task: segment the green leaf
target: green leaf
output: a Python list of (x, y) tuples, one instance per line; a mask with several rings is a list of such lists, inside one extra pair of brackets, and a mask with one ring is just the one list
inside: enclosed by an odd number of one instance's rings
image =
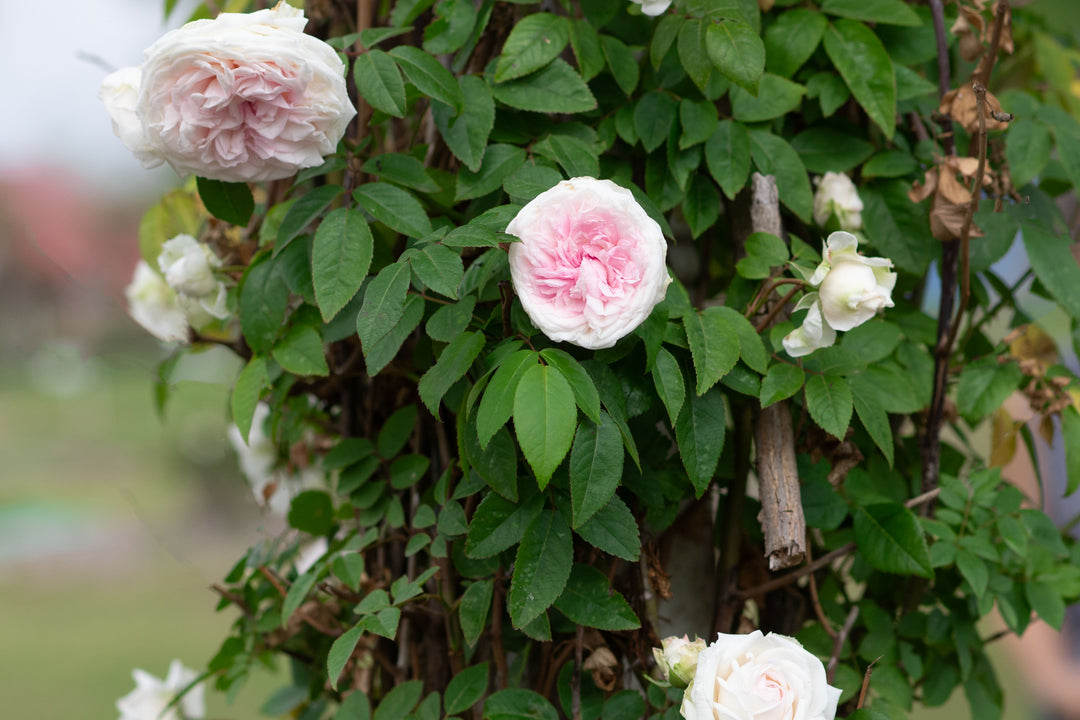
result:
[(1060, 592), (1050, 584), (1036, 580), (1029, 580), (1023, 584), (1026, 597), (1033, 611), (1045, 622), (1053, 628), (1060, 631), (1064, 621), (1066, 608)]
[(688, 99), (682, 99), (679, 104), (679, 115), (682, 132), (679, 142), (679, 148), (684, 149), (709, 140), (716, 132), (719, 126), (718, 112), (714, 103), (706, 101), (699, 102)]
[(525, 532), (515, 558), (513, 575), (507, 599), (507, 608), (514, 626), (519, 628), (527, 624), (549, 607), (561, 594), (571, 573), (573, 547), (570, 528), (562, 514), (557, 510), (543, 510), (533, 521)]
[(422, 283), (435, 292), (455, 300), (458, 296), (457, 289), (464, 276), (464, 266), (459, 254), (441, 244), (432, 244), (424, 247), (417, 253), (410, 256), (409, 261), (413, 271)]
[(286, 627), (289, 619), (304, 601), (319, 577), (319, 572), (309, 571), (298, 576), (292, 583), (284, 599), (281, 615), (281, 627)]
[(609, 35), (602, 35), (600, 38), (604, 56), (619, 88), (629, 97), (637, 87), (640, 76), (640, 71), (634, 52), (621, 41)]
[(618, 428), (606, 413), (601, 413), (601, 423), (583, 422), (579, 425), (570, 453), (569, 468), (572, 514), (572, 526), (577, 529), (610, 501), (619, 485), (622, 476), (623, 460), (623, 449), (621, 435)]
[(354, 691), (347, 696), (342, 702), (332, 720), (371, 720), (371, 713), (370, 702), (366, 694), (360, 691)]
[(434, 55), (453, 53), (464, 45), (474, 31), (478, 14), (477, 7), (472, 0), (442, 0), (435, 8), (436, 19), (425, 28), (423, 46), (426, 51)]
[(600, 43), (600, 37), (593, 25), (583, 18), (570, 18), (570, 41), (578, 66), (579, 73), (585, 81), (589, 81), (603, 70), (605, 63), (604, 55)]
[(383, 268), (367, 286), (362, 307), (357, 318), (357, 332), (366, 353), (371, 345), (389, 333), (402, 317), (405, 307), (405, 298), (409, 287), (410, 273), (408, 264), (399, 261)]
[(526, 15), (515, 24), (507, 38), (495, 69), (494, 79), (497, 84), (527, 75), (543, 67), (560, 55), (570, 40), (570, 30), (567, 18), (543, 12)]
[[(435, 0), (397, 0), (394, 4), (394, 8), (390, 16), (390, 22), (392, 26), (399, 27), (409, 25), (419, 18), (421, 14), (435, 3)], [(370, 33), (373, 29), (367, 29), (362, 32), (361, 36), (363, 39), (363, 33)], [(405, 32), (412, 28), (404, 28)]]
[(246, 183), (240, 182), (225, 182), (201, 177), (197, 177), (196, 182), (199, 195), (207, 211), (217, 218), (237, 226), (246, 226), (254, 211), (254, 200), (250, 189)]
[(749, 123), (765, 121), (788, 114), (798, 108), (806, 91), (803, 86), (779, 76), (766, 73), (760, 76), (758, 92), (754, 96), (741, 88), (732, 88), (730, 95), (732, 102), (732, 116), (736, 121)]
[(459, 619), (466, 644), (470, 647), (474, 647), (485, 629), (493, 595), (493, 580), (488, 579), (474, 582), (467, 587), (461, 596), (458, 607)]
[(842, 77), (833, 72), (822, 71), (814, 74), (807, 81), (806, 85), (808, 98), (817, 98), (821, 107), (822, 115), (827, 118), (833, 115), (850, 97), (850, 92)]
[(769, 233), (758, 232), (750, 235), (745, 242), (746, 257), (742, 258), (736, 265), (736, 271), (740, 276), (750, 279), (764, 279), (770, 277), (773, 268), (785, 266), (789, 258), (789, 252), (786, 244), (778, 237)]
[(675, 425), (676, 438), (681, 458), (698, 497), (702, 496), (712, 480), (723, 446), (726, 428), (724, 396), (718, 389), (713, 388), (701, 396), (691, 395), (688, 403), (684, 404), (682, 411)]
[(821, 10), (826, 13), (851, 19), (877, 23), (904, 26), (921, 26), (922, 22), (917, 14), (902, 0), (823, 0)]
[(1012, 392), (1016, 390), (1024, 376), (1018, 365), (1013, 362), (999, 363), (996, 357), (991, 356), (977, 360), (964, 367), (957, 386), (956, 407), (962, 415), (972, 419), (986, 417), (1002, 405)]
[(576, 404), (589, 419), (596, 423), (600, 424), (600, 400), (595, 384), (583, 366), (566, 352), (555, 348), (546, 348), (539, 353), (544, 362), (558, 370), (569, 384), (573, 392)]
[(360, 186), (353, 191), (353, 198), (375, 218), (392, 229), (415, 238), (423, 238), (432, 232), (431, 224), (426, 212), (417, 199), (409, 192), (390, 184), (382, 182), (372, 182)]
[(521, 504), (511, 502), (494, 493), (489, 493), (478, 505), (470, 523), (466, 541), (466, 555), (471, 558), (480, 559), (492, 557), (520, 542), (524, 536), (526, 530), (539, 515), (544, 505), (544, 495), (536, 495)]
[(516, 435), (522, 451), (534, 472), (541, 490), (545, 487), (557, 467), (570, 449), (576, 425), (576, 411), (573, 391), (561, 372), (554, 368), (542, 365), (535, 365), (528, 368), (522, 376), (515, 391), (513, 416)]
[(707, 142), (705, 148), (707, 164), (710, 172), (728, 199), (733, 199), (746, 183), (749, 176), (751, 162), (750, 147), (750, 136), (745, 127), (730, 120), (724, 120), (719, 123), (717, 129)]
[(651, 152), (667, 141), (670, 134), (670, 130), (676, 116), (677, 104), (675, 100), (667, 94), (657, 91), (653, 91), (643, 96), (638, 102), (634, 111), (634, 128), (647, 152)]
[(706, 31), (706, 47), (709, 57), (717, 68), (731, 81), (753, 95), (758, 95), (758, 84), (764, 70), (766, 53), (764, 44), (757, 31), (750, 25), (739, 20), (727, 19), (720, 22), (709, 24)]
[(683, 213), (690, 228), (692, 237), (696, 239), (706, 230), (714, 225), (718, 219), (721, 205), (720, 196), (713, 182), (706, 175), (692, 172), (683, 202)]
[(392, 57), (382, 50), (372, 49), (356, 57), (354, 64), (353, 76), (356, 80), (358, 93), (375, 109), (395, 117), (404, 117), (406, 106), (406, 94), (404, 82), (397, 64)]
[(522, 376), (529, 368), (537, 365), (538, 354), (534, 351), (518, 350), (502, 360), (485, 390), (477, 412), (476, 429), (481, 447), (485, 447), (498, 429), (505, 425), (512, 415), (515, 392)]
[(630, 630), (640, 627), (640, 622), (622, 595), (611, 588), (605, 575), (600, 570), (585, 564), (575, 563), (565, 588), (553, 605), (575, 624), (611, 631)]
[[(675, 42), (686, 19), (676, 14), (665, 14), (655, 28), (649, 50), (649, 58), (654, 70), (659, 70), (661, 63)], [(702, 48), (702, 55), (706, 54)]]
[(273, 345), (288, 309), (289, 290), (269, 255), (264, 255), (249, 266), (241, 283), (239, 315), (242, 333), (253, 353), (258, 354), (267, 353)]
[(333, 526), (334, 521), (333, 504), (331, 498), (326, 492), (315, 490), (308, 490), (298, 494), (292, 500), (288, 514), (288, 521), (290, 526), (298, 530), (317, 536), (327, 534)]
[(1049, 130), (1045, 125), (1031, 119), (1021, 117), (1010, 123), (1006, 137), (1006, 157), (1014, 186), (1020, 188), (1030, 182), (1043, 171), (1050, 159), (1052, 142)]
[(436, 101), (432, 103), (432, 113), (436, 126), (450, 150), (472, 171), (479, 172), (489, 136), (493, 127), (495, 115), (495, 106), (491, 91), (481, 78), (471, 75), (460, 77), (460, 90), (465, 100), (465, 107), (459, 114), (450, 106)]
[(794, 8), (781, 14), (765, 33), (764, 42), (766, 54), (766, 68), (777, 75), (790, 78), (811, 56), (820, 43), (827, 24), (825, 16), (818, 12), (803, 8)]
[(1061, 426), (1064, 445), (1067, 473), (1066, 496), (1070, 495), (1075, 492), (1080, 485), (1080, 414), (1073, 405), (1068, 405), (1061, 413)]
[(693, 360), (697, 380), (696, 393), (701, 396), (733, 368), (739, 357), (739, 339), (728, 315), (715, 306), (684, 315), (683, 320)]
[(855, 411), (863, 425), (875, 443), (882, 452), (890, 467), (892, 467), (894, 460), (894, 448), (892, 430), (887, 414), (878, 402), (875, 394), (861, 394), (855, 387), (851, 385), (851, 393)]
[(989, 572), (985, 561), (967, 549), (959, 548), (956, 557), (956, 565), (961, 574), (972, 588), (974, 597), (981, 597), (986, 591), (989, 579)]
[(896, 98), (896, 87), (892, 63), (886, 50), (873, 31), (859, 21), (843, 19), (829, 25), (825, 34), (825, 49), (830, 59), (838, 70), (857, 101), (883, 132), (887, 140), (891, 140), (895, 130)]
[(627, 506), (616, 494), (604, 507), (599, 510), (586, 522), (575, 530), (579, 536), (595, 547), (605, 552), (628, 561), (635, 562), (639, 559), (641, 548), (640, 536), (636, 520)]
[(378, 176), (397, 184), (427, 193), (435, 193), (439, 191), (440, 187), (427, 172), (422, 162), (415, 157), (399, 153), (385, 153), (369, 158), (362, 167), (363, 172)]
[(519, 202), (528, 202), (541, 193), (553, 187), (564, 179), (562, 174), (556, 169), (530, 162), (521, 166), (504, 182), (503, 187), (512, 200)]
[(751, 153), (754, 163), (762, 174), (773, 175), (776, 179), (780, 201), (805, 222), (810, 222), (812, 213), (813, 195), (804, 164), (796, 151), (784, 139), (765, 130), (750, 131)]
[[(575, 136), (552, 134), (532, 146), (533, 153), (555, 160), (566, 172), (569, 177), (597, 177), (600, 173), (599, 159), (595, 147), (591, 144)], [(547, 189), (558, 183), (563, 178), (559, 178), (543, 189)], [(521, 167), (520, 161), (516, 164)]]
[(414, 85), (421, 94), (435, 99), (460, 111), (464, 108), (465, 100), (462, 90), (453, 74), (439, 63), (433, 56), (416, 47), (409, 45), (399, 45), (388, 52), (404, 72), (409, 81)]
[(484, 348), (485, 340), (483, 332), (477, 331), (461, 335), (444, 348), (437, 361), (420, 379), (417, 386), (419, 396), (434, 417), (439, 419), (439, 407), (443, 397), (453, 384), (465, 374)]
[(861, 172), (863, 178), (884, 177), (901, 177), (914, 173), (917, 168), (917, 162), (910, 154), (900, 151), (883, 151), (870, 158), (863, 166)]
[(694, 83), (704, 93), (710, 82), (715, 66), (707, 49), (707, 29), (712, 24), (707, 21), (697, 18), (689, 18), (675, 26), (678, 30), (677, 47), (679, 58), (684, 69)]
[(526, 152), (517, 146), (502, 144), (495, 144), (486, 148), (481, 165), (477, 173), (467, 169), (460, 171), (457, 179), (455, 200), (460, 201), (484, 196), (499, 189), (507, 178), (526, 161)]
[(770, 367), (762, 382), (760, 397), (760, 401), (763, 408), (792, 396), (802, 388), (805, 380), (805, 375), (800, 366), (777, 363)]
[(480, 451), (479, 446), (470, 449), (470, 459), (473, 464), (473, 469), (487, 485), (504, 497), (514, 502), (518, 501), (518, 489), (517, 485), (518, 463), (516, 447), (508, 430), (504, 427), (500, 427), (485, 448)]
[(657, 353), (652, 369), (652, 377), (657, 392), (667, 411), (673, 428), (686, 398), (686, 391), (682, 371), (673, 355), (665, 349), (661, 348)]
[(331, 646), (327, 656), (327, 670), (331, 688), (337, 691), (337, 683), (344, 668), (351, 656), (365, 628), (359, 624), (345, 632), (336, 639)]
[(1080, 317), (1080, 267), (1071, 251), (1072, 242), (1068, 234), (1049, 232), (1041, 226), (1031, 223), (1024, 223), (1021, 228), (1025, 248), (1036, 277), (1046, 288), (1057, 302), (1074, 318)]
[(891, 573), (916, 575), (930, 579), (933, 574), (924, 533), (915, 515), (900, 503), (888, 502), (854, 508), (855, 536), (859, 551), (873, 567)]
[(495, 99), (513, 108), (540, 113), (576, 113), (585, 112), (597, 108), (597, 103), (588, 86), (576, 72), (563, 60), (557, 58), (540, 70), (522, 78), (495, 85), (493, 91)]
[(311, 223), (318, 218), (327, 207), (332, 203), (344, 192), (344, 188), (336, 185), (322, 185), (300, 196), (290, 207), (282, 221), (275, 238), (274, 255), (278, 254)]
[(311, 326), (295, 325), (275, 345), (271, 353), (274, 359), (287, 371), (300, 376), (313, 376), (324, 377), (330, 374), (326, 361), (322, 339), (318, 331)]
[(367, 274), (373, 254), (373, 239), (362, 212), (347, 208), (340, 208), (330, 212), (320, 224), (314, 236), (311, 263), (314, 292), (324, 322), (330, 322), (355, 295)]
[(262, 392), (268, 381), (268, 375), (265, 358), (258, 356), (254, 356), (239, 374), (232, 391), (230, 401), (233, 421), (239, 430), (246, 444), (249, 435), (254, 413)]
[(373, 720), (399, 720), (409, 715), (416, 707), (420, 700), (424, 684), (422, 680), (413, 680), (396, 685), (385, 695), (376, 707)]
[(803, 161), (807, 169), (815, 173), (836, 172), (845, 172), (855, 167), (870, 157), (874, 150), (873, 145), (867, 141), (857, 137), (853, 137), (850, 132), (841, 132), (827, 126), (818, 126), (804, 131), (791, 140), (791, 145)]
[(465, 669), (457, 673), (449, 682), (444, 693), (444, 707), (446, 715), (452, 715), (464, 712), (481, 700), (487, 689), (488, 683), (488, 663), (485, 662)]
[(418, 414), (416, 404), (409, 404), (396, 410), (382, 425), (378, 432), (375, 446), (380, 456), (384, 459), (390, 459), (397, 455), (405, 446), (415, 427)]
[(554, 706), (544, 697), (535, 691), (524, 689), (511, 688), (499, 691), (488, 697), (485, 703), (482, 717), (486, 720), (558, 720), (559, 716)]
[(849, 426), (853, 407), (851, 390), (843, 377), (832, 375), (814, 375), (806, 382), (805, 391), (807, 407), (812, 419), (827, 432), (837, 438), (843, 438)]
[(395, 357), (405, 340), (420, 323), (423, 316), (425, 301), (415, 294), (406, 298), (399, 318), (386, 334), (374, 342), (363, 346), (366, 368), (369, 376), (376, 376)]

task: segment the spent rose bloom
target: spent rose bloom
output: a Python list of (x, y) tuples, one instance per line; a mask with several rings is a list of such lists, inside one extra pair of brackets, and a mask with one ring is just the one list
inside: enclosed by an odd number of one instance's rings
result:
[(898, 276), (889, 270), (893, 264), (890, 259), (865, 257), (857, 253), (858, 238), (848, 232), (833, 232), (828, 238), (823, 249), (823, 260), (808, 281), (811, 285), (819, 286), (819, 292), (805, 295), (795, 309), (809, 308), (804, 324), (787, 335), (783, 341), (784, 349), (793, 357), (804, 356), (819, 348), (833, 345), (837, 331), (847, 331), (869, 320), (881, 309), (895, 305), (890, 297)]
[(221, 319), (227, 317), (226, 299), (227, 291), (223, 282), (215, 277), (213, 270), (221, 266), (221, 262), (208, 245), (198, 242), (193, 236), (182, 234), (164, 242), (158, 259), (158, 263), (168, 285), (177, 292), (182, 306), (196, 305), (211, 316)]
[(685, 692), (681, 712), (685, 720), (833, 720), (841, 691), (827, 684), (825, 668), (817, 657), (808, 652), (793, 638), (773, 633), (765, 635), (758, 630), (746, 635), (719, 634), (717, 639), (698, 655), (696, 672), (693, 681)]
[(115, 133), (147, 168), (167, 162), (182, 176), (193, 173), (201, 177), (232, 182), (271, 180), (290, 176), (303, 168), (321, 165), (323, 156), (332, 153), (356, 112), (347, 95), (344, 64), (329, 45), (303, 32), (307, 21), (302, 11), (281, 2), (277, 7), (248, 14), (223, 13), (213, 20), (196, 20), (166, 34), (145, 51), (145, 61), (140, 68), (125, 68), (106, 77), (99, 94), (112, 120)]
[(140, 260), (136, 267), (132, 280), (125, 290), (129, 313), (134, 320), (152, 335), (165, 342), (176, 342), (185, 343), (191, 341), (187, 316), (176, 292), (144, 261)]
[(834, 213), (837, 217), (841, 230), (848, 231), (856, 231), (862, 228), (861, 214), (863, 206), (855, 185), (846, 174), (829, 171), (814, 181), (817, 187), (813, 201), (813, 220), (823, 228)]
[(269, 510), (271, 514), (283, 517), (287, 516), (293, 498), (305, 490), (319, 487), (323, 472), (311, 465), (297, 472), (279, 464), (277, 447), (265, 427), (270, 411), (269, 406), (261, 402), (256, 405), (248, 438), (246, 444), (238, 428), (232, 424), (228, 429), (228, 437), (237, 455), (241, 471), (248, 480), (257, 504)]
[(166, 712), (165, 708), (171, 703), (179, 692), (196, 679), (198, 673), (187, 668), (178, 660), (172, 660), (166, 678), (162, 680), (140, 669), (134, 670), (132, 674), (136, 684), (136, 688), (116, 702), (116, 707), (121, 715), (119, 720), (195, 720), (205, 717), (204, 687), (201, 683), (195, 686), (183, 696), (181, 700)]
[(661, 14), (666, 11), (671, 4), (671, 0), (631, 0), (636, 4), (641, 5), (643, 14), (651, 16), (656, 16)]
[(522, 241), (510, 244), (509, 261), (513, 286), (529, 318), (550, 340), (570, 342), (590, 350), (610, 347), (641, 324), (664, 297), (670, 280), (666, 266), (667, 243), (658, 224), (647, 215), (630, 191), (608, 180), (581, 177), (563, 181), (530, 201), (508, 225), (506, 231)]
[(686, 634), (682, 638), (674, 636), (663, 639), (661, 648), (653, 648), (653, 654), (658, 666), (663, 674), (664, 679), (674, 686), (684, 688), (693, 680), (696, 671), (698, 654), (707, 647), (704, 639), (696, 638), (692, 642)]

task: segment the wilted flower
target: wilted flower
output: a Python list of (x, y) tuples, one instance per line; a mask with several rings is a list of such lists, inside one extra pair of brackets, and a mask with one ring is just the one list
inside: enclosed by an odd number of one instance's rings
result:
[(813, 218), (818, 225), (824, 227), (830, 217), (835, 214), (839, 222), (840, 228), (845, 231), (855, 231), (862, 228), (862, 217), (863, 203), (859, 197), (856, 186), (846, 174), (826, 171), (825, 175), (815, 180), (817, 188), (813, 201)]
[(132, 280), (125, 290), (129, 313), (134, 320), (152, 335), (165, 342), (176, 342), (185, 343), (190, 341), (190, 332), (188, 320), (176, 292), (144, 261), (140, 260), (136, 267)]
[(705, 640), (698, 638), (691, 642), (686, 634), (681, 638), (673, 636), (662, 640), (662, 648), (653, 648), (653, 654), (658, 666), (663, 674), (664, 679), (674, 686), (684, 688), (693, 680), (697, 665), (698, 654), (706, 647)]
[(132, 674), (136, 684), (136, 688), (116, 702), (116, 707), (121, 714), (120, 720), (195, 720), (205, 717), (204, 687), (201, 683), (196, 685), (166, 712), (166, 708), (182, 690), (197, 678), (198, 674), (194, 671), (187, 668), (178, 660), (173, 660), (164, 681), (140, 669), (134, 670)]
[(641, 5), (643, 14), (651, 16), (656, 16), (661, 14), (666, 11), (671, 4), (671, 0), (631, 0), (636, 4)]
[(806, 355), (818, 348), (829, 346), (834, 342), (837, 330), (846, 331), (866, 322), (882, 308), (893, 306), (891, 294), (897, 279), (896, 274), (889, 271), (893, 262), (886, 258), (868, 258), (857, 253), (858, 238), (846, 232), (834, 232), (829, 237), (823, 249), (823, 260), (810, 278), (809, 284), (819, 286), (819, 292), (806, 295), (797, 306), (796, 310), (809, 307), (803, 326), (789, 333), (783, 340), (784, 349), (793, 357)]
[(828, 684), (824, 667), (819, 659), (807, 651), (793, 638), (773, 633), (764, 635), (758, 630), (746, 635), (719, 634), (716, 640), (698, 655), (696, 673), (684, 696), (680, 712), (686, 720), (833, 720), (841, 691)]
[(298, 471), (279, 465), (277, 448), (272, 438), (264, 429), (271, 409), (263, 402), (256, 405), (248, 438), (246, 444), (237, 426), (231, 425), (228, 430), (228, 437), (237, 454), (240, 468), (250, 484), (256, 502), (269, 510), (272, 514), (284, 517), (288, 514), (293, 498), (304, 490), (319, 487), (323, 476), (318, 468), (311, 466)]
[(274, 8), (247, 14), (223, 13), (213, 20), (197, 20), (164, 35), (144, 52), (146, 59), (141, 68), (125, 68), (105, 78), (99, 94), (110, 115), (116, 134), (147, 168), (167, 162), (182, 176), (191, 173), (206, 178), (232, 182), (271, 180), (291, 176), (300, 169), (320, 165), (324, 156), (333, 152), (355, 113), (344, 82), (345, 67), (331, 46), (303, 32), (306, 22), (303, 11), (281, 2)]
[(183, 305), (196, 304), (209, 314), (219, 319), (227, 317), (225, 285), (214, 275), (213, 270), (221, 266), (221, 261), (207, 245), (199, 242), (191, 235), (181, 234), (165, 242), (158, 259), (158, 263), (168, 285), (176, 291)]
[(509, 262), (513, 286), (529, 318), (550, 340), (570, 342), (590, 350), (610, 347), (641, 324), (664, 297), (670, 280), (666, 266), (667, 243), (658, 224), (647, 215), (630, 191), (608, 180), (580, 177), (558, 183), (529, 202), (508, 225), (506, 231), (522, 240), (509, 246)]

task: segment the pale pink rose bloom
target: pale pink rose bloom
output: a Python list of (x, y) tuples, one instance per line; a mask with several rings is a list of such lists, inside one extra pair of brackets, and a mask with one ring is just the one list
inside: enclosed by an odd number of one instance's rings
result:
[(635, 3), (641, 5), (643, 14), (651, 16), (657, 16), (666, 11), (671, 4), (671, 0), (631, 0)]
[[(196, 20), (166, 34), (147, 49), (138, 79), (128, 67), (106, 78), (101, 93), (121, 141), (149, 168), (167, 161), (181, 176), (193, 173), (205, 178), (234, 182), (271, 180), (291, 176), (300, 169), (321, 165), (324, 156), (333, 153), (355, 111), (349, 100), (344, 79), (345, 67), (331, 46), (303, 32), (306, 22), (303, 12), (282, 2), (276, 8), (247, 14), (223, 13), (213, 20)], [(131, 109), (131, 91), (137, 92), (138, 103)], [(141, 138), (134, 128), (142, 127)]]
[(827, 683), (825, 667), (818, 658), (807, 651), (793, 638), (773, 633), (766, 635), (757, 630), (747, 635), (718, 634), (717, 640), (698, 654), (695, 676), (684, 695), (681, 713), (686, 720), (834, 720), (841, 691)]
[(508, 225), (506, 232), (522, 239), (509, 247), (509, 261), (513, 286), (529, 318), (550, 340), (570, 342), (590, 350), (610, 347), (641, 324), (665, 295), (670, 279), (666, 266), (667, 243), (658, 224), (648, 216), (629, 191), (608, 180), (580, 177), (562, 182), (531, 200)]

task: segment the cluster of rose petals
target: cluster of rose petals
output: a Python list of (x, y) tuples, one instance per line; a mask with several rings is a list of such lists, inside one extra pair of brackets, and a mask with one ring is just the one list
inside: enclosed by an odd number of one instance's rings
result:
[(530, 201), (507, 226), (506, 232), (521, 239), (508, 249), (512, 283), (526, 313), (539, 330), (554, 341), (566, 341), (591, 350), (610, 347), (641, 324), (664, 297), (670, 280), (666, 266), (667, 243), (659, 226), (635, 200), (632, 193), (610, 181), (583, 177), (563, 181)]
[(223, 13), (213, 20), (196, 20), (166, 34), (145, 51), (146, 60), (140, 68), (125, 68), (105, 78), (100, 92), (119, 138), (148, 168), (167, 162), (182, 176), (193, 173), (201, 177), (232, 182), (264, 181), (288, 177), (303, 168), (321, 165), (324, 156), (333, 152), (356, 111), (349, 100), (344, 80), (345, 68), (335, 51), (325, 43), (302, 32), (307, 22), (302, 11), (281, 2), (277, 7), (248, 14)]
[(649, 16), (657, 16), (665, 12), (671, 4), (671, 0), (633, 0), (631, 1), (642, 6), (642, 13)]
[(192, 305), (196, 305), (211, 316), (221, 319), (227, 317), (226, 299), (227, 291), (223, 282), (215, 277), (213, 270), (221, 266), (221, 261), (207, 245), (186, 234), (181, 234), (165, 242), (158, 259), (158, 263), (168, 285), (178, 294), (181, 305), (192, 315), (198, 312)]
[(125, 292), (129, 313), (134, 320), (152, 335), (165, 342), (187, 343), (190, 339), (190, 334), (187, 316), (175, 291), (144, 261), (140, 260), (136, 267), (131, 283), (126, 287)]
[(270, 415), (269, 405), (260, 402), (256, 405), (248, 437), (246, 442), (237, 426), (231, 425), (228, 430), (228, 437), (237, 455), (241, 471), (247, 479), (257, 504), (276, 516), (285, 517), (288, 513), (293, 498), (302, 491), (318, 487), (322, 484), (323, 472), (313, 465), (298, 471), (294, 471), (279, 464), (278, 450), (271, 436), (266, 432), (266, 423)]
[(177, 704), (165, 710), (178, 694), (198, 676), (196, 672), (183, 666), (179, 660), (172, 660), (166, 678), (162, 680), (140, 669), (132, 671), (136, 686), (133, 691), (116, 702), (116, 707), (121, 715), (120, 720), (196, 720), (205, 717), (204, 687), (201, 683), (195, 686), (183, 696)]
[(759, 630), (746, 635), (719, 634), (717, 639), (698, 655), (695, 676), (684, 695), (681, 712), (685, 720), (833, 720), (841, 691), (828, 684), (824, 667), (819, 659), (807, 651), (793, 638), (773, 633), (764, 636)]
[(809, 279), (811, 285), (820, 286), (817, 293), (810, 293), (803, 297), (795, 309), (810, 308), (802, 326), (794, 330), (783, 339), (783, 346), (791, 357), (805, 356), (819, 348), (831, 346), (835, 340), (837, 331), (848, 331), (874, 317), (879, 310), (894, 305), (891, 296), (898, 276), (889, 270), (893, 264), (890, 259), (865, 257), (857, 253), (858, 239), (852, 234), (840, 231), (829, 235), (823, 249), (823, 260)]
[(815, 180), (816, 190), (813, 200), (813, 220), (823, 228), (833, 214), (837, 217), (841, 230), (853, 232), (862, 229), (862, 220), (861, 213), (864, 207), (855, 185), (846, 174), (829, 171)]

